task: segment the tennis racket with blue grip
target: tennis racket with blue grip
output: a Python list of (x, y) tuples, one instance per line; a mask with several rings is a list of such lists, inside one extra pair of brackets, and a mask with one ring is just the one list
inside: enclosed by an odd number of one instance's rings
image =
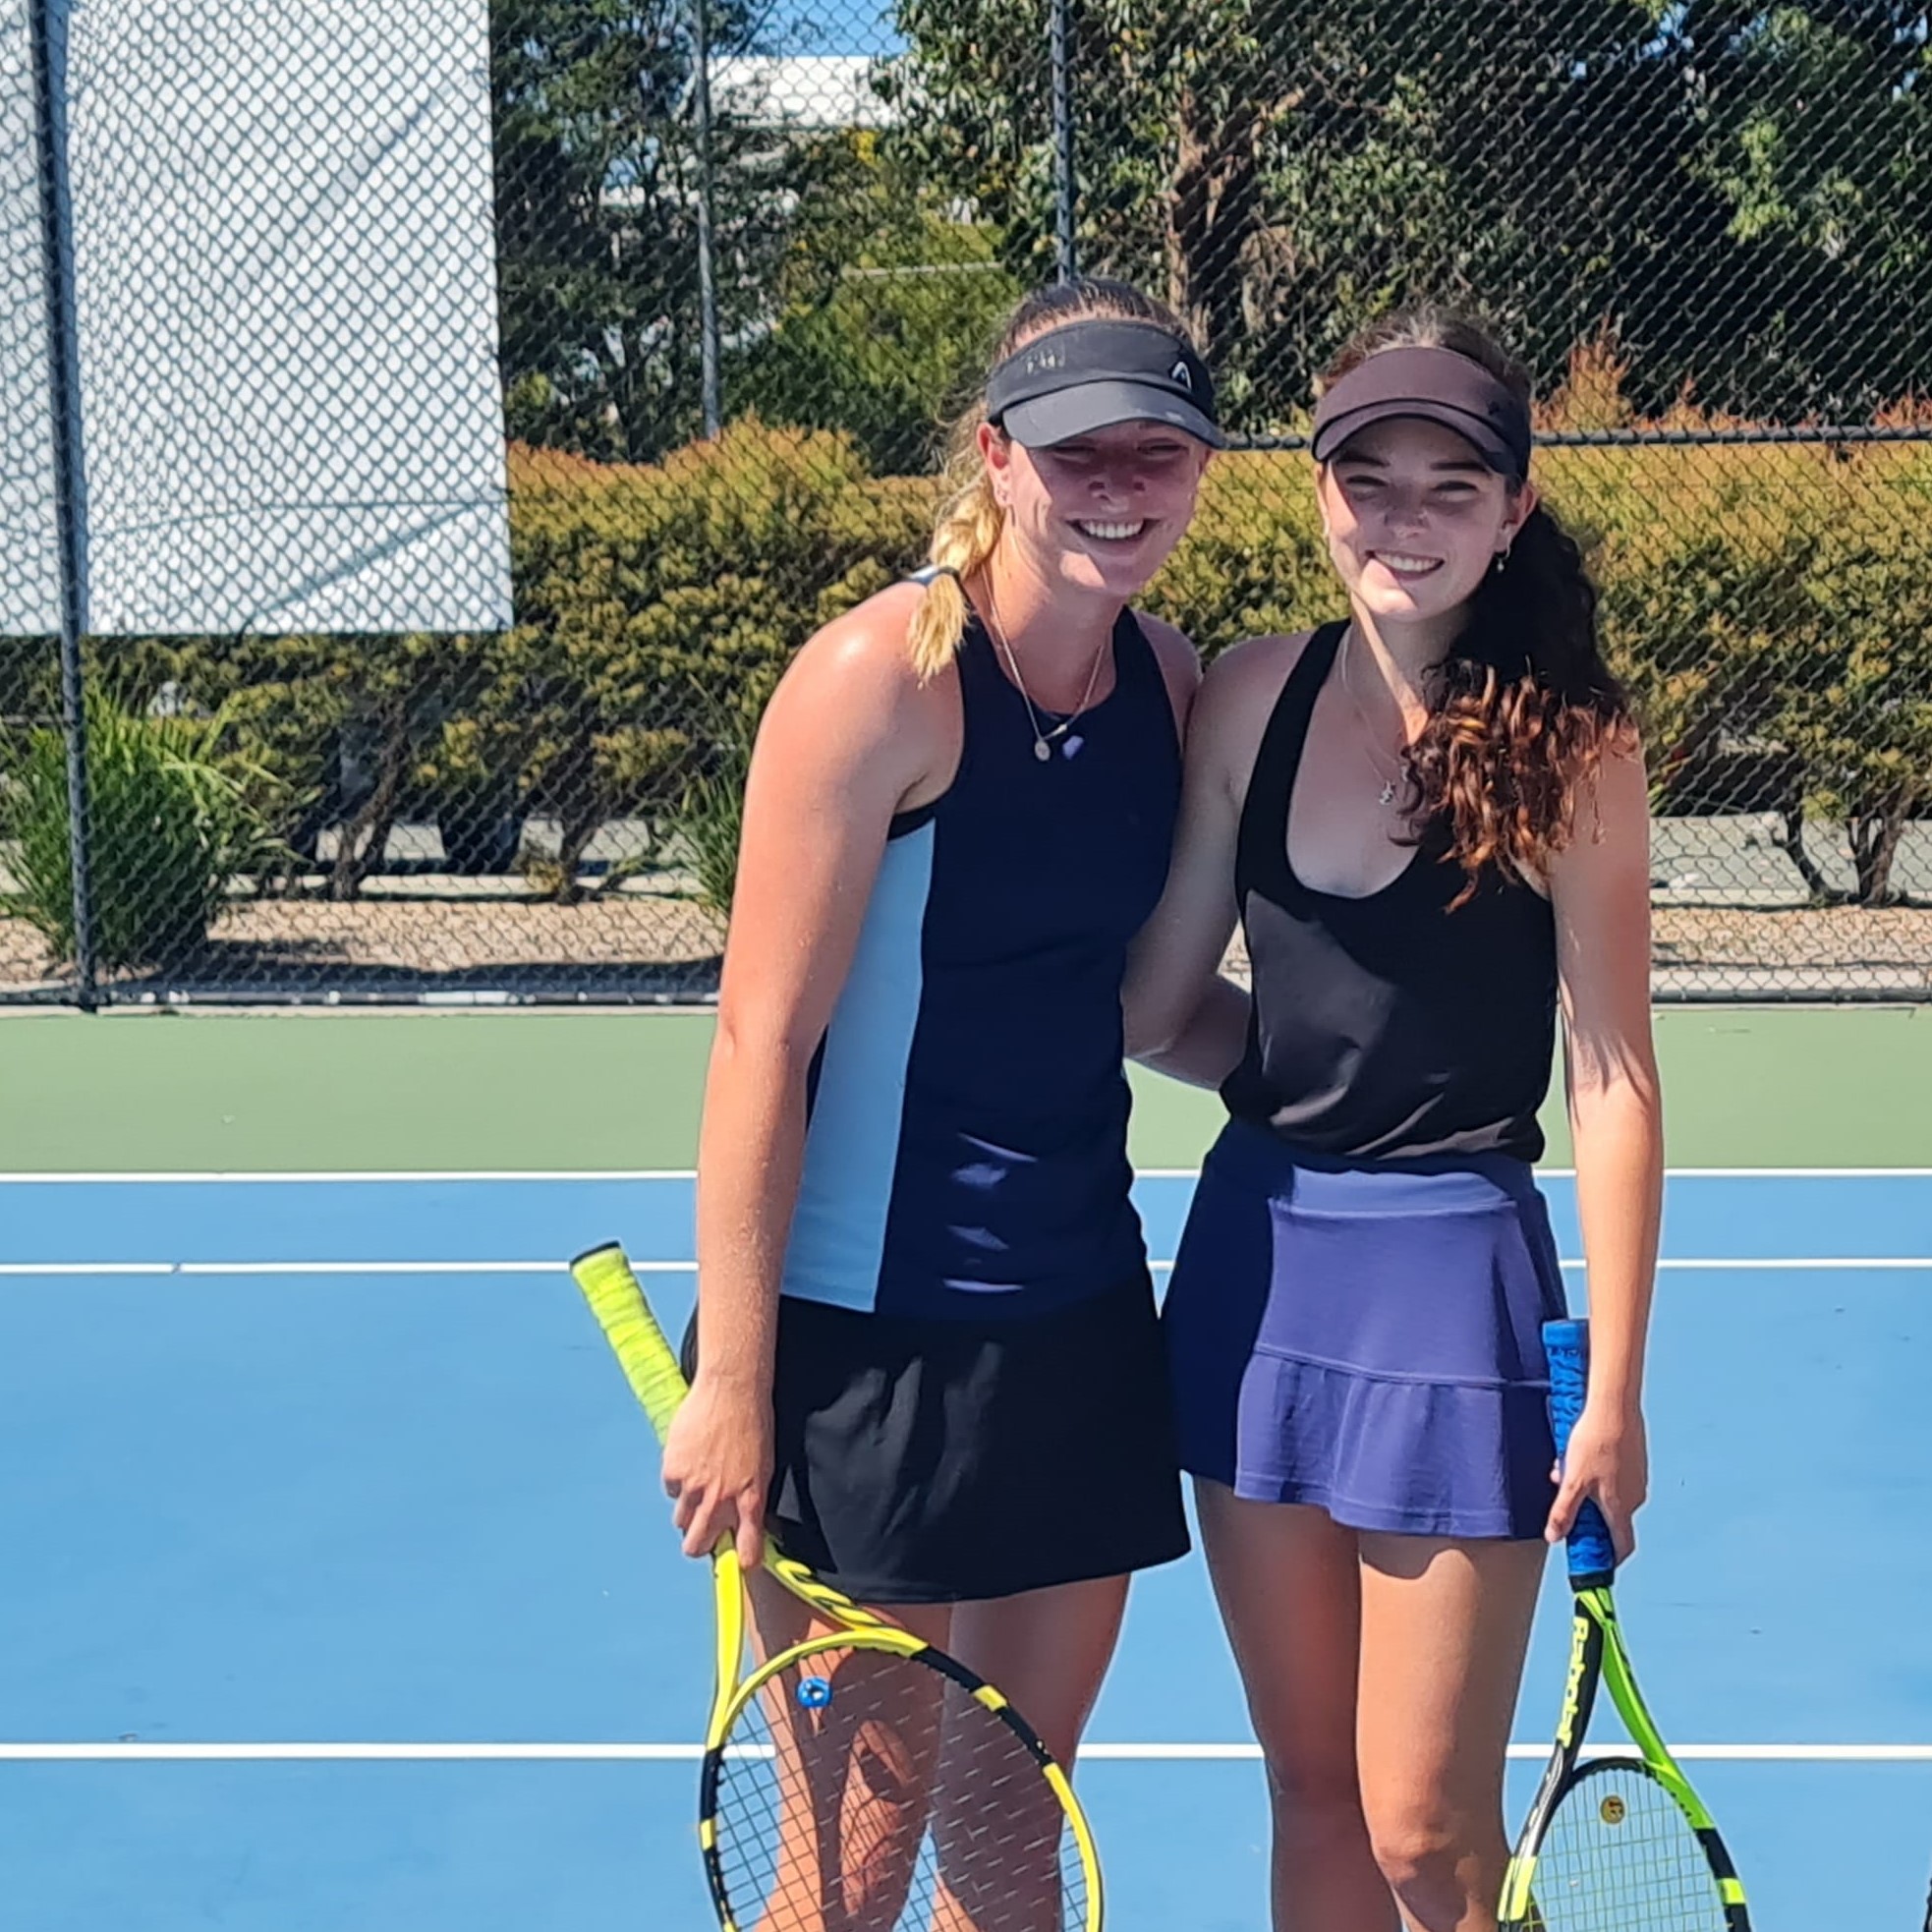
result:
[[(1567, 1563), (1573, 1596), (1570, 1659), (1555, 1744), (1506, 1872), (1500, 1920), (1504, 1932), (1751, 1932), (1746, 1898), (1717, 1827), (1665, 1743), (1638, 1691), (1613, 1601), (1616, 1554), (1607, 1523), (1594, 1501), (1584, 1500), (1567, 1538)], [(1551, 1413), (1560, 1459), (1583, 1407), (1587, 1385), (1588, 1324), (1579, 1320), (1547, 1323), (1543, 1331), (1551, 1377)], [(1599, 1683), (1606, 1682), (1634, 1746), (1633, 1752), (1583, 1757), (1583, 1745)]]

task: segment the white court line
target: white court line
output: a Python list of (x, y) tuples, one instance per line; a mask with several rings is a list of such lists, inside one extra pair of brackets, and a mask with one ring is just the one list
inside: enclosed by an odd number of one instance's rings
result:
[[(547, 1276), (569, 1272), (564, 1261), (428, 1260), (281, 1261), (230, 1262), (0, 1262), (0, 1278), (178, 1277), (487, 1276)], [(1794, 1272), (1817, 1271), (1888, 1272), (1932, 1270), (1932, 1257), (1666, 1257), (1657, 1264), (1660, 1272)], [(631, 1261), (631, 1268), (640, 1275), (695, 1275), (696, 1262), (675, 1260)], [(1155, 1274), (1171, 1273), (1173, 1260), (1152, 1260), (1147, 1266)], [(1564, 1271), (1581, 1272), (1587, 1266), (1581, 1259), (1563, 1259), (1560, 1265)]]
[[(0, 1171), (0, 1186), (47, 1184), (295, 1184), (458, 1182), (694, 1182), (695, 1169), (583, 1169), (327, 1170), (143, 1170)], [(1667, 1178), (1932, 1178), (1932, 1166), (1847, 1167), (1792, 1166), (1668, 1167)], [(1135, 1170), (1141, 1179), (1198, 1179), (1198, 1167), (1148, 1167)], [(1572, 1167), (1538, 1167), (1539, 1178), (1574, 1178)]]
[[(1932, 1178), (1932, 1166), (1670, 1166), (1665, 1173), (1669, 1179), (1728, 1178)], [(1137, 1179), (1198, 1179), (1199, 1168), (1143, 1167), (1134, 1169)], [(1538, 1166), (1534, 1169), (1539, 1179), (1574, 1179), (1574, 1167)]]
[[(704, 1753), (696, 1743), (617, 1743), (257, 1742), (153, 1743), (118, 1742), (0, 1742), (0, 1762), (697, 1762)], [(1932, 1763), (1932, 1744), (1696, 1743), (1673, 1746), (1674, 1755), (1683, 1761), (1774, 1763)], [(1260, 1761), (1260, 1747), (1252, 1742), (1207, 1743), (1092, 1742), (1082, 1747), (1082, 1761), (1171, 1763)], [(1526, 1742), (1508, 1746), (1510, 1759), (1537, 1762), (1549, 1755), (1549, 1744)], [(1636, 1755), (1629, 1744), (1585, 1745), (1586, 1755), (1619, 1757)]]
[[(1885, 1257), (1684, 1258), (1661, 1258), (1657, 1264), (1658, 1271), (1789, 1271), (1811, 1270), (1932, 1270), (1932, 1257)], [(1566, 1271), (1581, 1271), (1587, 1265), (1581, 1260), (1563, 1260), (1561, 1265)]]
[[(566, 1261), (400, 1260), (282, 1261), (88, 1262), (0, 1262), (0, 1278), (166, 1277), (547, 1276), (568, 1273)], [(1663, 1258), (1657, 1265), (1660, 1272), (1803, 1272), (1812, 1271), (1904, 1272), (1932, 1270), (1932, 1257), (1771, 1257)], [(631, 1261), (631, 1268), (640, 1275), (695, 1275), (696, 1262), (670, 1260)], [(1153, 1274), (1170, 1273), (1175, 1265), (1172, 1260), (1153, 1260), (1147, 1265)], [(1563, 1259), (1560, 1265), (1566, 1272), (1582, 1272), (1587, 1266), (1581, 1259)]]
[[(568, 1274), (569, 1263), (561, 1261), (507, 1262), (484, 1260), (461, 1261), (421, 1260), (415, 1261), (343, 1261), (60, 1263), (0, 1263), (0, 1278), (23, 1277), (155, 1276), (180, 1277), (309, 1276), (521, 1276)], [(636, 1274), (695, 1274), (696, 1263), (668, 1261), (632, 1261)]]
[(63, 1171), (39, 1172), (19, 1170), (0, 1172), (0, 1185), (139, 1183), (143, 1184), (269, 1184), (468, 1182), (567, 1182), (695, 1181), (694, 1169), (581, 1169), (559, 1170), (480, 1169), (476, 1170), (297, 1170), (282, 1171), (225, 1170)]
[[(1932, 1270), (1932, 1257), (1783, 1257), (1661, 1258), (1656, 1265), (1660, 1272), (1865, 1271), (1900, 1271)], [(1559, 1265), (1566, 1272), (1583, 1272), (1587, 1265), (1582, 1259), (1563, 1259)], [(1151, 1261), (1148, 1265), (1152, 1273), (1171, 1272), (1173, 1261)]]

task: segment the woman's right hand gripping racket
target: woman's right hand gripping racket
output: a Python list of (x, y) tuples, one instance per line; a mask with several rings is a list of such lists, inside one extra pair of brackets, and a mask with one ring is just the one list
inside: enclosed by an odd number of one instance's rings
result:
[[(1102, 1888), (1091, 1833), (1063, 1772), (1000, 1694), (942, 1652), (851, 1602), (767, 1543), (764, 1568), (813, 1613), (819, 1630), (746, 1669), (743, 1582), (731, 1536), (713, 1552), (716, 1624), (715, 1686), (701, 1776), (700, 1842), (716, 1914), (725, 1932), (1100, 1932)], [(661, 1442), (688, 1389), (683, 1374), (620, 1248), (610, 1244), (577, 1258), (571, 1271)]]
[[(1750, 1932), (1744, 1892), (1710, 1815), (1671, 1755), (1636, 1687), (1611, 1595), (1617, 1561), (1607, 1523), (1593, 1501), (1584, 1501), (1567, 1539), (1567, 1560), (1574, 1601), (1570, 1659), (1555, 1746), (1506, 1873), (1500, 1921), (1504, 1932)], [(1552, 1417), (1560, 1458), (1583, 1407), (1587, 1379), (1588, 1324), (1552, 1321), (1543, 1330), (1550, 1365)], [(1580, 1757), (1599, 1679), (1608, 1685), (1639, 1755)]]

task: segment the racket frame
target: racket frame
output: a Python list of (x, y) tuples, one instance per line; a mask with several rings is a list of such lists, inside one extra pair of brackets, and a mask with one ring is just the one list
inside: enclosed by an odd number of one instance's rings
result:
[[(712, 1704), (707, 1727), (700, 1794), (700, 1842), (708, 1883), (722, 1932), (736, 1932), (716, 1829), (716, 1798), (732, 1729), (765, 1684), (807, 1656), (830, 1647), (873, 1650), (912, 1660), (933, 1669), (998, 1719), (1026, 1750), (1056, 1800), (1072, 1838), (1085, 1884), (1086, 1913), (1078, 1932), (1101, 1932), (1104, 1918), (1103, 1880), (1093, 1832), (1063, 1769), (1006, 1697), (943, 1651), (857, 1603), (782, 1553), (768, 1534), (764, 1541), (762, 1568), (840, 1634), (810, 1635), (745, 1673), (746, 1583), (732, 1536), (725, 1535), (712, 1550), (715, 1649)], [(577, 1256), (570, 1265), (573, 1277), (661, 1442), (689, 1388), (680, 1365), (619, 1243), (606, 1243)]]
[(1555, 1743), (1506, 1870), (1499, 1920), (1501, 1932), (1545, 1932), (1533, 1899), (1533, 1881), (1541, 1848), (1559, 1806), (1593, 1765), (1581, 1755), (1599, 1685), (1606, 1685), (1636, 1749), (1613, 1754), (1628, 1765), (1640, 1765), (1674, 1799), (1698, 1841), (1715, 1879), (1728, 1932), (1752, 1932), (1744, 1890), (1711, 1814), (1672, 1755), (1640, 1693), (1625, 1648), (1609, 1579), (1600, 1575), (1576, 1580), (1573, 1595), (1570, 1656)]
[[(1713, 1875), (1728, 1932), (1751, 1932), (1746, 1895), (1712, 1816), (1671, 1753), (1640, 1693), (1619, 1621), (1613, 1591), (1615, 1558), (1601, 1514), (1587, 1498), (1572, 1524), (1569, 1554), (1572, 1611), (1570, 1656), (1554, 1746), (1506, 1869), (1499, 1916), (1500, 1932), (1546, 1932), (1532, 1894), (1539, 1853), (1560, 1804), (1591, 1767), (1580, 1761), (1599, 1684), (1604, 1682), (1636, 1749), (1614, 1754), (1648, 1773), (1668, 1792), (1690, 1826)], [(1570, 1423), (1581, 1410), (1588, 1345), (1587, 1322), (1546, 1324), (1552, 1378), (1552, 1409), (1560, 1457), (1566, 1448)]]

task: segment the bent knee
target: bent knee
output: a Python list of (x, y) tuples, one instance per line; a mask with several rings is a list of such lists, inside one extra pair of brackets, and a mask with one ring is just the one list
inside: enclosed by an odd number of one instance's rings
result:
[(1370, 1814), (1368, 1821), (1373, 1858), (1390, 1886), (1404, 1901), (1432, 1900), (1462, 1892), (1476, 1876), (1480, 1860), (1474, 1833), (1464, 1821), (1437, 1808), (1403, 1808), (1385, 1815)]

